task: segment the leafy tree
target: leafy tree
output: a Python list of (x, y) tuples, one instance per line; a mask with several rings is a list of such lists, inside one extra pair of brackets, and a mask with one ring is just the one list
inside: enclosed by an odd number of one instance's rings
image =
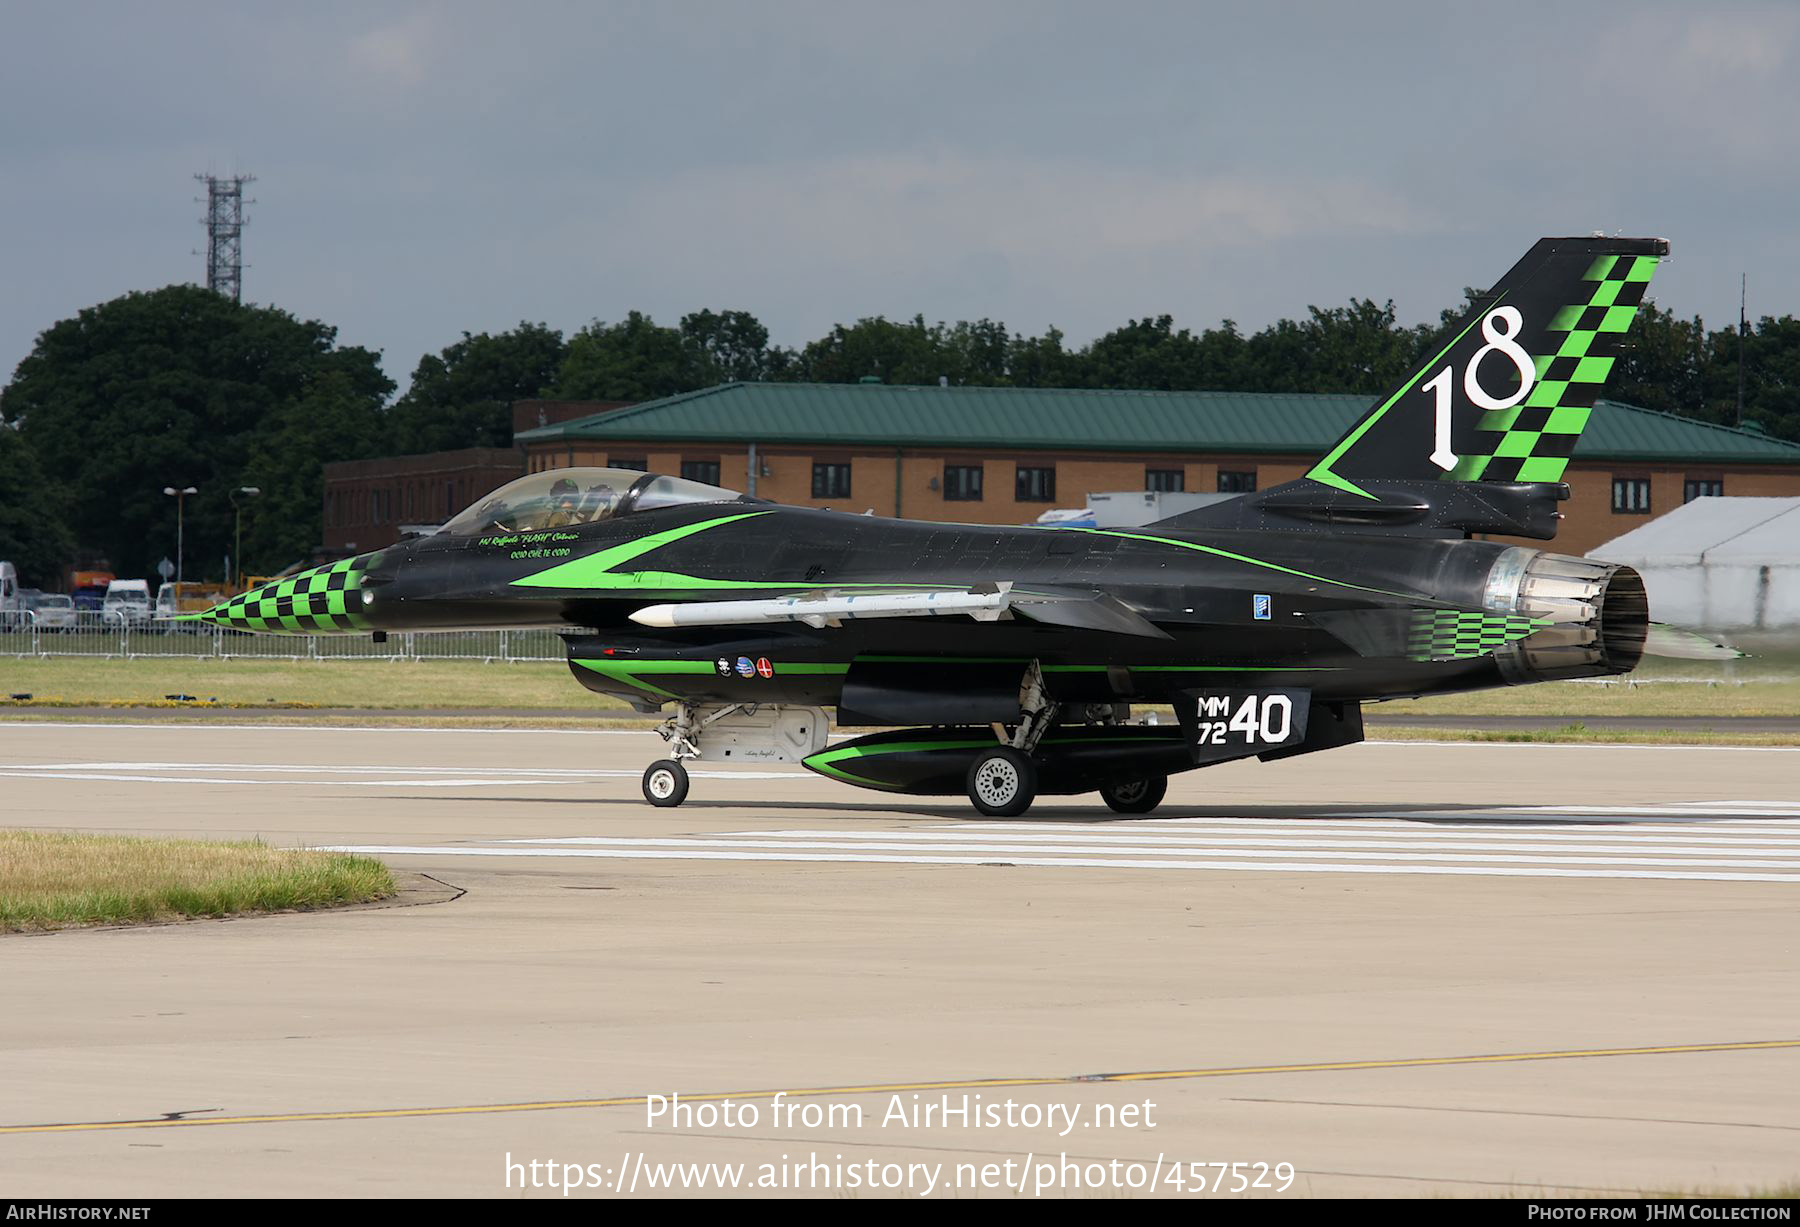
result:
[(795, 376), (817, 382), (852, 383), (872, 376), (890, 384), (933, 385), (945, 380), (957, 385), (997, 386), (1013, 382), (1014, 343), (1004, 324), (986, 319), (927, 325), (921, 314), (907, 322), (895, 322), (882, 317), (866, 317), (851, 326), (836, 325), (828, 335), (803, 348), (795, 364)]
[[(1012, 382), (1012, 347), (1010, 334), (1003, 323), (984, 318), (973, 322), (961, 321), (947, 329), (940, 323), (935, 330), (940, 368), (938, 375), (949, 379), (952, 384), (986, 386), (1004, 385)], [(938, 382), (936, 375), (928, 382)]]
[(1309, 307), (1309, 318), (1299, 322), (1284, 319), (1254, 335), (1249, 342), (1251, 377), (1262, 391), (1377, 394), (1403, 378), (1416, 359), (1417, 342), (1410, 332), (1398, 327), (1392, 299), (1380, 306), (1370, 299), (1352, 299), (1348, 307)]
[(15, 563), (23, 587), (55, 587), (63, 566), (73, 560), (74, 542), (64, 518), (63, 484), (50, 482), (25, 439), (15, 430), (0, 424), (0, 558)]
[(1008, 362), (1011, 381), (1016, 387), (1057, 387), (1080, 386), (1078, 356), (1064, 347), (1064, 334), (1052, 326), (1040, 337), (1027, 338), (1021, 334), (1015, 335), (1010, 344)]
[(898, 323), (881, 316), (863, 318), (850, 327), (838, 323), (826, 336), (803, 347), (798, 362), (806, 380), (825, 383), (855, 383), (870, 376), (892, 384), (935, 384), (941, 375), (940, 338), (925, 323), (922, 315), (916, 315), (910, 322)]
[[(278, 456), (282, 466), (315, 476), (323, 462), (373, 454), (370, 438), (381, 430), (381, 408), (393, 389), (370, 350), (336, 347), (335, 330), (317, 321), (302, 322), (277, 309), (244, 305), (194, 285), (130, 293), (47, 328), (0, 397), (0, 418), (16, 423), (43, 467), (69, 489), (69, 524), (81, 546), (107, 557), (121, 575), (148, 576), (159, 557), (175, 557), (177, 499), (163, 495), (164, 487), (196, 487), (199, 493), (184, 500), (188, 576), (220, 575), (234, 529), (228, 491), (249, 483), (249, 457), (299, 404), (315, 403), (321, 383), (338, 389), (369, 429), (291, 439)], [(321, 538), (320, 503), (286, 511), (308, 548)], [(245, 562), (257, 568), (292, 561), (251, 555)]]
[(523, 321), (516, 329), (496, 335), (463, 333), (463, 339), (435, 354), (421, 357), (408, 390), (388, 413), (392, 428), (391, 445), (396, 453), (432, 452), (469, 447), (505, 447), (511, 445), (511, 401), (536, 397), (555, 382), (567, 352), (561, 331)]
[(679, 330), (683, 342), (698, 358), (708, 383), (763, 380), (769, 376), (772, 362), (767, 329), (749, 312), (734, 310), (716, 312), (709, 309), (683, 316)]
[(359, 386), (354, 371), (323, 369), (298, 398), (277, 407), (251, 440), (242, 484), (259, 488), (260, 496), (241, 498), (246, 573), (268, 573), (308, 558), (320, 539), (324, 487), (322, 463), (293, 463), (294, 456), (360, 458), (384, 454), (384, 423), (372, 409), (366, 389)]
[(1133, 319), (1122, 327), (1102, 335), (1080, 352), (1087, 386), (1165, 390), (1194, 387), (1198, 377), (1198, 341), (1188, 329), (1174, 331), (1173, 316), (1165, 314), (1155, 318)]
[[(1744, 361), (1744, 419), (1777, 437), (1800, 441), (1800, 319), (1787, 314), (1778, 318), (1763, 316), (1743, 339)], [(1709, 420), (1735, 424), (1737, 417), (1738, 355), (1739, 341), (1737, 328), (1725, 328), (1707, 335), (1708, 360), (1704, 371), (1705, 399), (1704, 416)]]
[(1662, 411), (1692, 416), (1706, 416), (1706, 385), (1704, 375), (1708, 361), (1708, 336), (1700, 319), (1682, 320), (1650, 303), (1640, 308), (1627, 335), (1623, 354), (1614, 366), (1604, 394), (1611, 399)]
[(699, 348), (689, 343), (680, 329), (656, 325), (650, 316), (634, 310), (622, 321), (611, 325), (597, 320), (571, 337), (554, 389), (554, 396), (573, 399), (645, 401), (708, 386), (714, 382)]

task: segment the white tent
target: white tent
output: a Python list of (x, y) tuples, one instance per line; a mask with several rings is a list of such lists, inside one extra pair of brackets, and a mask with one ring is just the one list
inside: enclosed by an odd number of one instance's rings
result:
[(1701, 497), (1593, 550), (1590, 558), (1632, 566), (1644, 577), (1653, 620), (1694, 628), (1774, 630), (1800, 628), (1800, 498)]

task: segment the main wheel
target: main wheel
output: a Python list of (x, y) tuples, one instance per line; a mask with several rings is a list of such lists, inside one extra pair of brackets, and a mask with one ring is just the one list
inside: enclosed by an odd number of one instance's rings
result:
[(1037, 781), (1035, 767), (1027, 756), (1009, 747), (998, 747), (979, 756), (971, 766), (967, 776), (967, 789), (970, 800), (982, 814), (999, 817), (1015, 817), (1025, 812), (1035, 798)]
[(1099, 790), (1104, 801), (1114, 812), (1132, 814), (1150, 813), (1158, 806), (1166, 794), (1168, 783), (1167, 776), (1145, 776), (1112, 781)]
[(661, 760), (649, 765), (642, 778), (642, 789), (645, 799), (655, 807), (678, 807), (686, 798), (689, 788), (689, 777), (685, 769), (679, 762), (672, 760)]

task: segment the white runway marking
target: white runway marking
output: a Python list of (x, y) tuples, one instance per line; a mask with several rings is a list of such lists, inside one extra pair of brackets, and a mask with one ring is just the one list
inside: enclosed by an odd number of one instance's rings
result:
[[(259, 763), (145, 762), (112, 761), (34, 764), (0, 764), (0, 779), (10, 778), (186, 784), (343, 786), (364, 787), (476, 787), (543, 785), (591, 782), (606, 779), (639, 779), (641, 770), (618, 769), (410, 766)], [(777, 770), (695, 768), (689, 770), (692, 777), (750, 781), (816, 779), (822, 778), (797, 767)]]
[(1391, 817), (1366, 821), (1217, 818), (1076, 823), (963, 823), (891, 830), (769, 829), (708, 835), (546, 837), (448, 845), (370, 845), (339, 848), (373, 855), (647, 860), (766, 861), (958, 866), (1006, 865), (1037, 868), (1290, 873), (1433, 875), (1800, 883), (1800, 817), (1755, 825), (1737, 821), (1712, 825), (1610, 823), (1598, 832), (1588, 822), (1557, 824), (1490, 816), (1481, 825), (1452, 827)]

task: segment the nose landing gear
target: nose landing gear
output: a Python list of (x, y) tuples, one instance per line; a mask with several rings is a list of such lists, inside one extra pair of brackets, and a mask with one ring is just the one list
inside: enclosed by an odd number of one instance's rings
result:
[(642, 778), (642, 789), (644, 797), (651, 805), (659, 807), (678, 807), (686, 798), (689, 788), (689, 778), (686, 770), (678, 760), (660, 760), (653, 763), (646, 769)]
[(732, 704), (707, 706), (683, 703), (656, 731), (670, 746), (670, 757), (651, 763), (642, 776), (642, 793), (646, 802), (661, 809), (682, 805), (689, 791), (688, 761), (757, 764), (798, 762), (825, 747), (828, 723), (822, 709), (781, 705)]

